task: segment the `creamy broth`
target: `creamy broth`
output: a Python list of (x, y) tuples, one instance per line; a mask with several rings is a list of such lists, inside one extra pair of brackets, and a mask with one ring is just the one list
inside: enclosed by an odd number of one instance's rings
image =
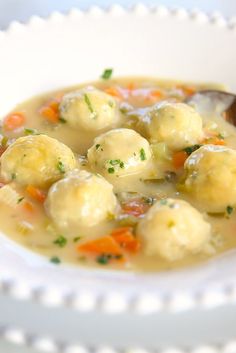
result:
[[(108, 177), (108, 181), (112, 183), (120, 205), (118, 213), (91, 227), (76, 227), (72, 226), (65, 230), (61, 230), (53, 221), (45, 208), (43, 197), (47, 195), (49, 187), (37, 188), (44, 195), (41, 200), (28, 186), (17, 182), (18, 175), (12, 175), (12, 180), (7, 182), (2, 175), (0, 180), (2, 188), (7, 184), (17, 192), (19, 196), (15, 206), (0, 199), (1, 231), (17, 242), (34, 251), (46, 256), (48, 260), (56, 264), (63, 263), (71, 263), (76, 265), (105, 268), (125, 269), (135, 271), (154, 271), (169, 270), (202, 262), (227, 250), (236, 247), (235, 231), (236, 227), (236, 215), (234, 211), (234, 205), (229, 204), (229, 209), (219, 214), (206, 213), (203, 204), (187, 193), (176, 187), (180, 182), (184, 172), (182, 166), (176, 167), (173, 161), (173, 155), (180, 151), (164, 150), (166, 146), (152, 141), (147, 137), (143, 127), (146, 113), (150, 107), (162, 101), (177, 102), (182, 102), (199, 90), (209, 88), (223, 88), (218, 85), (207, 84), (201, 85), (168, 81), (162, 81), (150, 78), (133, 78), (129, 78), (101, 80), (44, 94), (30, 99), (18, 105), (9, 115), (16, 113), (23, 115), (24, 119), (23, 126), (6, 128), (3, 122), (8, 118), (4, 116), (1, 131), (2, 138), (1, 153), (4, 154), (12, 143), (21, 136), (28, 136), (39, 133), (47, 135), (65, 144), (74, 152), (76, 159), (76, 168), (90, 172), (94, 172), (86, 158), (88, 149), (93, 145), (94, 138), (113, 128), (126, 128), (135, 130), (158, 149), (157, 153), (161, 158), (156, 157), (156, 152), (152, 149), (152, 158), (144, 170), (140, 173), (118, 178), (114, 182)], [(211, 237), (207, 251), (188, 254), (177, 261), (169, 261), (159, 256), (149, 256), (144, 253), (140, 239), (140, 249), (134, 253), (122, 249), (125, 255), (125, 262), (112, 258), (106, 258), (98, 261), (98, 256), (79, 250), (80, 245), (97, 238), (108, 235), (115, 229), (122, 227), (131, 227), (135, 239), (138, 238), (135, 230), (137, 225), (154, 202), (167, 198), (180, 199), (187, 201), (204, 215), (205, 220), (211, 224)], [(106, 128), (93, 132), (72, 127), (61, 118), (56, 122), (45, 116), (42, 108), (49, 107), (52, 101), (56, 101), (54, 114), (58, 108), (58, 104), (65, 94), (89, 86), (95, 87), (105, 92), (116, 100), (118, 120), (112, 127)], [(210, 143), (224, 145), (231, 148), (236, 149), (236, 129), (219, 116), (209, 116), (207, 112), (201, 111), (201, 116), (203, 121), (204, 141), (199, 144)], [(122, 146), (117, 146), (117, 150), (122, 149)], [(63, 172), (61, 178), (65, 177)]]

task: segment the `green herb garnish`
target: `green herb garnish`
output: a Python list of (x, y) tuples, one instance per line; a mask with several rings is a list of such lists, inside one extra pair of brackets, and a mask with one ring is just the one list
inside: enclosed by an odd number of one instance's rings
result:
[(100, 144), (96, 144), (95, 146), (96, 150), (101, 146)]
[(109, 169), (108, 167), (108, 172), (109, 174), (113, 174), (115, 171), (116, 170), (112, 167), (110, 167)]
[(24, 200), (24, 197), (22, 197), (17, 200), (17, 204), (18, 204)]
[(67, 120), (61, 117), (59, 117), (59, 121), (64, 124), (67, 123)]
[(39, 134), (37, 130), (36, 129), (26, 128), (24, 130), (25, 135), (38, 135)]
[(57, 245), (62, 248), (63, 247), (65, 247), (67, 243), (67, 240), (64, 236), (60, 235), (53, 243)]
[(6, 136), (4, 136), (1, 141), (1, 145), (2, 147), (6, 147), (8, 143), (8, 139), (9, 140)]
[(74, 238), (73, 241), (74, 242), (80, 241), (79, 240), (83, 237), (80, 236), (78, 236)]
[(106, 254), (102, 254), (96, 258), (96, 260), (99, 264), (104, 265), (108, 264), (111, 260), (116, 259), (114, 260), (118, 260), (122, 258), (122, 255), (116, 255)]
[(16, 179), (16, 173), (12, 173), (11, 175), (11, 179), (14, 180)]
[(107, 80), (111, 78), (113, 71), (113, 69), (112, 68), (108, 68), (107, 70), (106, 68), (101, 76), (102, 79)]
[(65, 167), (63, 163), (60, 161), (58, 161), (57, 166), (57, 168), (61, 174), (63, 174), (67, 171), (65, 171)]
[(145, 150), (142, 148), (140, 150), (140, 159), (143, 161), (147, 159), (146, 156)]
[(195, 151), (201, 147), (203, 145), (195, 144), (197, 145), (190, 146), (183, 149), (183, 151), (184, 151), (189, 155), (190, 155)]
[(60, 264), (61, 262), (60, 258), (56, 256), (55, 256), (51, 258), (50, 261), (51, 263), (56, 264)]
[(229, 205), (226, 207), (226, 211), (227, 215), (231, 215), (233, 213), (234, 209), (235, 208)]
[(120, 168), (124, 168), (124, 162), (119, 159), (115, 160), (109, 160), (109, 164), (113, 166), (114, 166), (118, 165)]
[(89, 98), (88, 94), (85, 93), (84, 96), (85, 102), (87, 105), (90, 112), (92, 113), (92, 117), (95, 118), (96, 118), (97, 114), (94, 110), (91, 102)]

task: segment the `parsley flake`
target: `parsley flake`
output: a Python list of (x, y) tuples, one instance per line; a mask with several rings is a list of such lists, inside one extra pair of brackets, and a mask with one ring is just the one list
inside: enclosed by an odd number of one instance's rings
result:
[(145, 150), (142, 148), (140, 150), (140, 157), (141, 161), (143, 161), (147, 159), (146, 156)]
[(57, 245), (62, 248), (63, 247), (65, 247), (67, 243), (67, 240), (64, 236), (60, 235), (53, 243)]
[(201, 147), (203, 145), (197, 144), (196, 144), (192, 146), (189, 146), (183, 149), (183, 151), (184, 151), (189, 155), (190, 155), (195, 151)]
[(16, 173), (12, 173), (11, 175), (11, 179), (14, 180), (16, 179)]
[(24, 197), (20, 197), (17, 201), (17, 204), (21, 203), (24, 199)]
[(74, 238), (73, 241), (74, 242), (80, 241), (79, 240), (83, 237), (80, 236), (78, 236)]
[(56, 264), (60, 264), (61, 262), (60, 258), (56, 256), (55, 256), (51, 258), (50, 261), (51, 263)]
[(101, 145), (100, 144), (96, 144), (95, 147), (97, 151)]
[(109, 174), (113, 174), (115, 171), (116, 170), (112, 167), (110, 167), (109, 169), (108, 167), (108, 172)]
[(25, 128), (24, 131), (25, 135), (38, 135), (39, 134), (37, 130), (32, 128)]
[(64, 124), (67, 123), (67, 120), (62, 117), (59, 117), (59, 121)]
[(106, 68), (101, 76), (102, 79), (107, 80), (111, 78), (113, 71), (113, 69), (112, 68), (108, 68), (107, 70)]
[(231, 215), (233, 213), (234, 209), (235, 208), (229, 205), (226, 207), (226, 211), (227, 215)]
[(65, 167), (63, 163), (60, 161), (58, 161), (57, 166), (57, 168), (61, 174), (63, 174), (67, 171), (65, 171)]

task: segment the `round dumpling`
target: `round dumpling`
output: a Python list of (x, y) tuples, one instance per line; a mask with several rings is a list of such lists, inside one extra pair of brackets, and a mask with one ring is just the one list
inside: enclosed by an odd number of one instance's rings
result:
[(193, 145), (199, 143), (203, 136), (202, 125), (202, 118), (193, 108), (186, 104), (182, 103), (176, 103), (164, 102), (158, 104), (151, 108), (144, 119), (146, 132), (149, 138), (154, 141), (161, 142), (165, 142), (170, 149), (176, 150), (180, 150), (190, 145)]
[(90, 173), (86, 171), (81, 171), (75, 170), (67, 174), (65, 178), (52, 185), (49, 191), (46, 202), (46, 208), (49, 215), (57, 226), (60, 228), (72, 228), (72, 229), (95, 226), (97, 224), (109, 218), (116, 213), (118, 205), (116, 197), (113, 192), (113, 186), (101, 176)]
[(180, 187), (187, 192), (199, 202), (202, 208), (206, 211), (214, 213), (224, 212), (228, 206), (236, 206), (236, 151), (227, 147), (212, 145), (205, 145), (200, 148), (191, 154), (186, 161), (184, 167), (185, 171), (184, 184), (180, 184)]
[(14, 143), (10, 145), (6, 151), (2, 155), (0, 159), (1, 169), (1, 176), (6, 182), (13, 180), (22, 185), (32, 185), (44, 188), (49, 186), (56, 181), (64, 176), (66, 172), (76, 168), (76, 162), (74, 154), (67, 146), (55, 139), (44, 135), (30, 135), (32, 136), (20, 137)]
[(88, 151), (88, 160), (92, 168), (103, 175), (107, 177), (117, 176), (120, 177), (138, 173), (144, 170), (151, 158), (151, 152), (149, 142), (135, 131), (130, 129), (121, 128), (112, 130), (101, 135), (95, 139), (94, 144)]
[(59, 107), (60, 115), (71, 127), (81, 129), (95, 131), (114, 126), (117, 121), (118, 117), (117, 108), (117, 103), (113, 97), (97, 89), (89, 88), (75, 91), (64, 95)]
[(141, 221), (139, 222), (137, 230), (137, 235), (142, 239), (145, 253), (149, 256), (153, 256), (157, 255), (169, 261), (173, 261), (178, 260), (189, 254), (193, 254), (203, 251), (210, 239), (211, 231), (210, 224), (205, 221), (202, 214), (185, 201), (182, 200), (166, 199), (157, 202), (152, 206)]

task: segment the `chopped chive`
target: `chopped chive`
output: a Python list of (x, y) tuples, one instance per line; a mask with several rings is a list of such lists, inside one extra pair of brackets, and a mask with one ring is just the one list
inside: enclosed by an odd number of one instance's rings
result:
[(35, 135), (39, 134), (37, 130), (35, 129), (29, 128), (25, 128), (24, 131), (25, 135)]
[(24, 197), (22, 197), (17, 200), (17, 204), (18, 204), (24, 200)]
[(58, 161), (57, 166), (57, 168), (61, 174), (64, 174), (65, 172), (65, 168), (64, 164), (60, 161)]
[(11, 179), (14, 180), (16, 179), (16, 173), (12, 173), (11, 175)]
[(53, 243), (57, 245), (62, 248), (63, 247), (65, 247), (67, 243), (67, 240), (64, 236), (60, 235)]
[(107, 80), (111, 78), (113, 71), (113, 69), (112, 68), (108, 68), (107, 70), (106, 68), (101, 76), (102, 79)]
[(145, 150), (142, 148), (140, 150), (140, 159), (143, 161), (147, 159), (146, 156)]
[(6, 147), (9, 139), (5, 136), (4, 136), (1, 141), (1, 145), (2, 147)]
[(79, 240), (83, 237), (80, 236), (78, 236), (74, 238), (73, 241), (74, 242), (80, 241)]
[(96, 151), (101, 145), (100, 144), (96, 144), (95, 149), (96, 147)]
[(112, 167), (110, 167), (109, 169), (108, 167), (108, 172), (109, 174), (113, 174), (115, 171), (116, 170)]
[(50, 261), (51, 263), (56, 264), (60, 264), (61, 262), (60, 258), (56, 256), (55, 256), (51, 258)]
[(89, 98), (88, 94), (85, 93), (84, 96), (85, 102), (87, 105), (90, 112), (92, 113), (94, 119), (95, 117), (96, 119), (97, 114), (94, 110), (91, 102)]

